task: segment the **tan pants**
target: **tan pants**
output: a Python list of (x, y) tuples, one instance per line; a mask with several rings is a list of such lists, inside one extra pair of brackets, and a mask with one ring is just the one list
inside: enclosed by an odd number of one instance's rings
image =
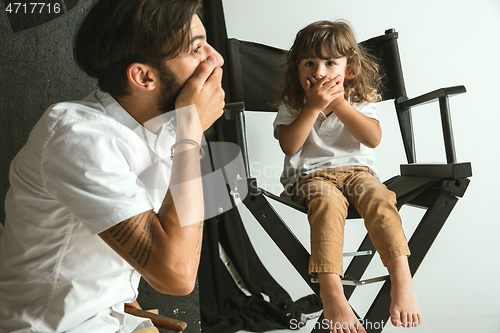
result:
[(308, 218), (311, 230), (311, 255), (309, 265), (309, 274), (316, 276), (319, 273), (334, 273), (343, 277), (343, 251), (345, 220), (347, 215), (349, 204), (353, 205), (364, 220), (367, 231), (384, 265), (392, 258), (403, 255), (409, 256), (410, 253), (402, 227), (401, 219), (396, 207), (396, 195), (370, 173), (368, 168), (350, 166), (324, 170), (308, 175), (300, 180), (292, 189), (292, 199), (297, 202), (308, 207)]

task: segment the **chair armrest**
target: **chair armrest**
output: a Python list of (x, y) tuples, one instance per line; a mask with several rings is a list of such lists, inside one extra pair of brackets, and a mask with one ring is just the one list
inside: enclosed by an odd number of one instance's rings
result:
[(235, 116), (234, 114), (238, 112), (242, 112), (245, 110), (245, 106), (244, 102), (236, 102), (234, 103), (226, 103), (224, 109), (224, 116), (226, 120), (232, 120), (236, 117)]
[[(449, 107), (449, 96), (466, 92), (466, 88), (463, 86), (453, 86), (455, 87), (442, 88), (426, 94), (408, 100), (407, 97), (400, 97), (395, 100), (396, 109), (400, 120), (400, 126), (403, 133), (409, 131), (410, 134), (403, 134), (403, 138), (409, 143), (405, 143), (405, 149), (407, 153), (409, 163), (414, 163), (416, 160), (414, 151), (413, 136), (411, 125), (410, 112), (411, 107), (420, 105), (437, 100), (439, 101), (440, 112), (446, 153), (447, 163), (456, 163), (456, 158), (451, 118)], [(402, 120), (406, 127), (401, 127)]]
[(428, 177), (450, 179), (462, 179), (467, 178), (472, 176), (472, 168), (470, 162), (461, 162), (463, 163), (435, 164), (420, 164), (416, 163), (412, 164), (404, 164), (400, 165), (401, 176), (420, 177)]
[(399, 102), (397, 102), (398, 108), (402, 109), (406, 109), (428, 103), (443, 97), (446, 97), (467, 92), (465, 86), (461, 85), (462, 86), (457, 86), (439, 89), (414, 98)]

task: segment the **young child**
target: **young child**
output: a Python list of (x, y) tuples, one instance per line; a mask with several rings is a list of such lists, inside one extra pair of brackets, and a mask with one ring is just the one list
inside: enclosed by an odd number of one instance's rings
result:
[(355, 316), (344, 295), (341, 280), (343, 276), (342, 257), (345, 221), (349, 204), (353, 205), (364, 219), (369, 235), (390, 275), (391, 285), (391, 299), (390, 314), (393, 325), (409, 327), (418, 325), (421, 321), (421, 314), (414, 294), (407, 257), (410, 253), (396, 206), (395, 194), (387, 189), (378, 179), (373, 168), (375, 154), (373, 150), (381, 141), (381, 129), (375, 113), (375, 104), (380, 98), (377, 92), (381, 76), (376, 63), (357, 43), (353, 32), (349, 25), (342, 21), (320, 21), (311, 24), (299, 31), (287, 57), (285, 83), (278, 95), (280, 106), (274, 125), (274, 134), (286, 156), (281, 181), (286, 191), (294, 201), (308, 206), (308, 218), (311, 230), (311, 254), (308, 273), (318, 277), (325, 319), (329, 320), (331, 332), (366, 332)]

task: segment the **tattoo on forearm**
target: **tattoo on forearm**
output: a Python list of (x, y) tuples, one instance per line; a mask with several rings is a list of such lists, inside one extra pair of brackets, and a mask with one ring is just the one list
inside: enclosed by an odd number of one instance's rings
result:
[(150, 256), (152, 250), (152, 246), (154, 234), (154, 222), (150, 215), (146, 220), (146, 224), (143, 231), (141, 232), (140, 236), (137, 240), (132, 249), (129, 253), (138, 264), (142, 267), (146, 266)]
[[(201, 253), (201, 248), (203, 236), (203, 232), (201, 232), (200, 236), (198, 238), (196, 245), (197, 250), (197, 254), (200, 255)], [(204, 223), (202, 219), (202, 222), (200, 223), (199, 224), (198, 230), (202, 230), (203, 228)]]
[(171, 204), (163, 204), (160, 208), (158, 213), (162, 213), (165, 214), (169, 212), (172, 206)]
[(121, 256), (123, 257), (124, 255), (123, 251), (117, 246), (116, 246), (115, 242), (114, 242), (109, 238), (107, 234), (101, 234), (102, 239), (114, 250)]
[[(107, 236), (103, 237), (107, 243), (111, 245), (113, 249), (126, 258), (130, 262), (134, 263), (141, 268), (145, 268), (150, 258), (153, 247), (154, 233), (154, 215), (152, 214), (145, 213), (125, 221), (111, 228), (109, 234), (114, 239), (112, 240)], [(122, 247), (128, 248), (131, 246), (130, 252), (125, 253), (118, 247), (118, 243)], [(140, 232), (139, 236), (136, 234)], [(132, 240), (133, 244), (130, 243)]]

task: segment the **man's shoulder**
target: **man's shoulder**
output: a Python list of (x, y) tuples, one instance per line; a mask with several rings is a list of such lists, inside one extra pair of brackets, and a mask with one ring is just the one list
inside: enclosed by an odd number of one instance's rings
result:
[(116, 119), (116, 115), (109, 112), (98, 97), (98, 91), (94, 91), (84, 99), (79, 101), (69, 101), (56, 103), (49, 107), (42, 116), (34, 131), (40, 131), (46, 135), (51, 136), (58, 132), (63, 132), (75, 130), (81, 131), (86, 129), (90, 132), (96, 133), (102, 131), (109, 134), (116, 133), (128, 134), (129, 128)]
[(50, 106), (42, 117), (43, 120), (44, 116), (49, 123), (62, 125), (62, 124), (80, 121), (83, 121), (100, 117), (107, 116), (106, 110), (99, 100), (96, 96), (96, 92), (95, 91), (82, 100), (78, 101), (72, 101), (60, 102)]
[(60, 150), (64, 147), (76, 144), (82, 147), (86, 145), (95, 145), (97, 141), (101, 142), (111, 142), (117, 139), (123, 141), (128, 141), (131, 135), (131, 129), (124, 125), (113, 116), (109, 114), (93, 93), (81, 101), (61, 102), (51, 106), (46, 110), (32, 130), (23, 149), (28, 152), (35, 152), (43, 156), (50, 147), (53, 150)]

